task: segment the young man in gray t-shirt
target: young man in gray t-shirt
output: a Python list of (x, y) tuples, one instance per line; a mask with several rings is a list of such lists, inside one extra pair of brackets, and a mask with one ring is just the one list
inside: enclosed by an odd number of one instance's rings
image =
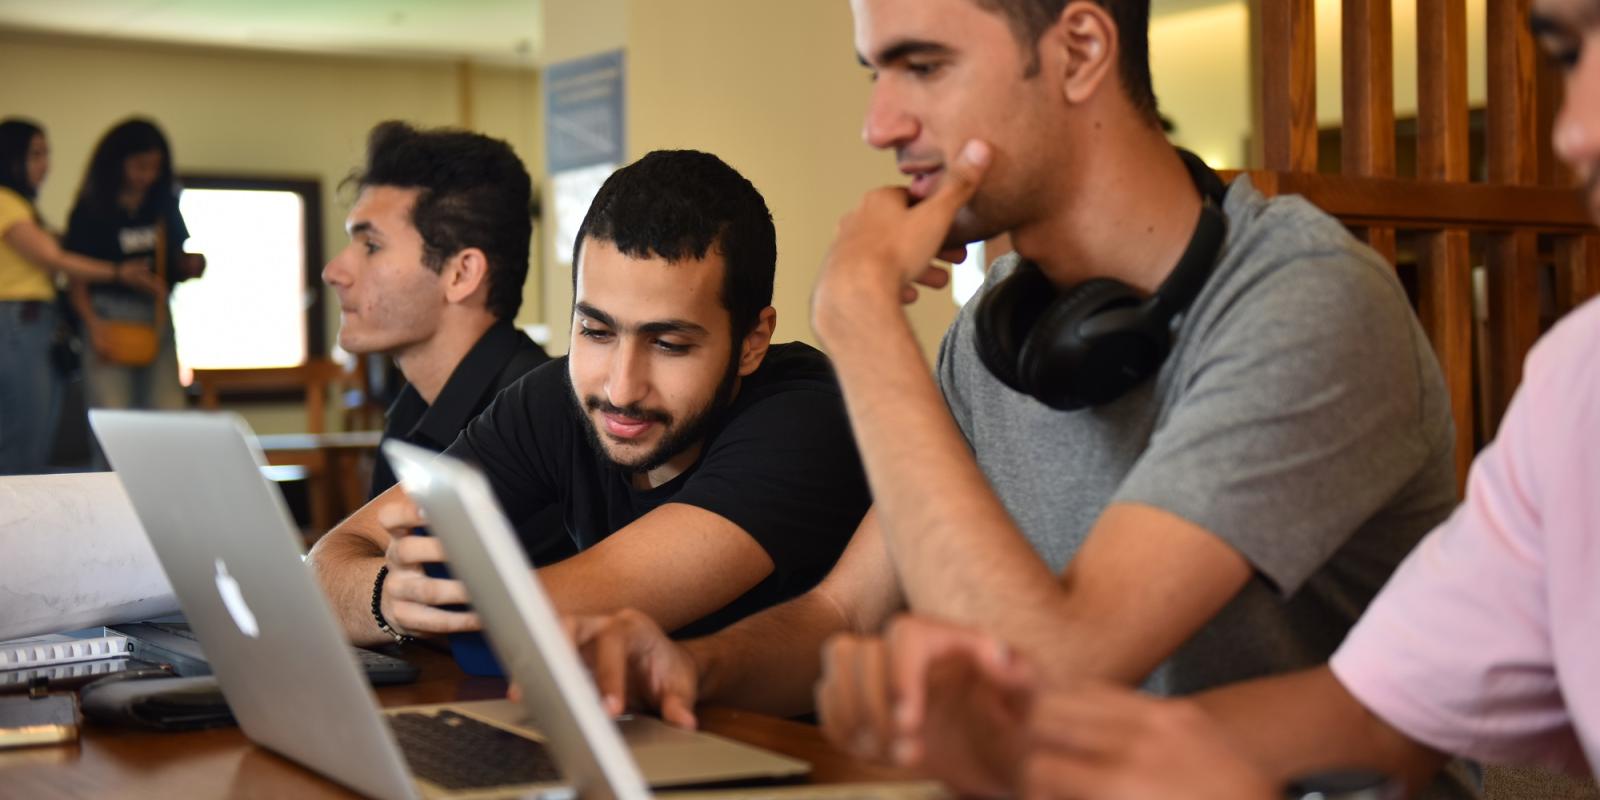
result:
[[(980, 300), (968, 303), (946, 335), (935, 373), (951, 413), (1007, 513), (1054, 573), (1066, 569), (1108, 507), (1132, 505), (1158, 509), (1202, 528), (1247, 560), (1253, 574), (1230, 601), (1145, 679), (1146, 689), (1175, 695), (1315, 662), (1314, 654), (1332, 651), (1407, 551), (1454, 506), (1453, 435), (1448, 399), (1436, 360), (1392, 269), (1334, 220), (1296, 196), (1269, 201), (1241, 177), (1226, 195), (1229, 237), (1203, 290), (1176, 323), (1171, 352), (1156, 375), (1116, 401), (1093, 409), (1060, 412), (1006, 386), (980, 362), (974, 316)], [(1020, 259), (1011, 254), (993, 264), (985, 291), (1012, 274)]]
[[(952, 326), (934, 377), (899, 306), (915, 295), (913, 283), (943, 283), (928, 259), (958, 257), (960, 245), (1008, 232), (1046, 299), (1100, 279), (1117, 279), (1134, 299), (1156, 292), (1206, 237), (1205, 190), (1159, 129), (1145, 51), (1148, 3), (1137, 0), (853, 0), (856, 48), (875, 81), (864, 132), (870, 145), (894, 151), (910, 185), (873, 191), (843, 220), (813, 296), (813, 328), (834, 359), (876, 503), (832, 573), (814, 591), (706, 638), (675, 644), (630, 611), (575, 624), (607, 702), (658, 708), (669, 721), (691, 725), (696, 700), (789, 714), (817, 710), (828, 736), (856, 753), (924, 768), (970, 791), (1001, 790), (986, 754), (1011, 751), (999, 740), (968, 740), (962, 714), (1015, 714), (1008, 698), (949, 691), (937, 666), (966, 628), (981, 629), (1024, 657), (1038, 683), (1111, 681), (1177, 693), (1325, 659), (1401, 557), (1453, 504), (1452, 431), (1440, 372), (1398, 283), (1383, 262), (1325, 215), (1297, 200), (1268, 201), (1242, 180), (1219, 201), (1226, 231), (1198, 293), (1172, 321), (1173, 350), (1151, 377), (1091, 407), (1061, 412), (1011, 389), (976, 353), (1002, 337), (976, 334), (973, 303)], [(1018, 259), (1004, 259), (989, 282), (1006, 279)]]

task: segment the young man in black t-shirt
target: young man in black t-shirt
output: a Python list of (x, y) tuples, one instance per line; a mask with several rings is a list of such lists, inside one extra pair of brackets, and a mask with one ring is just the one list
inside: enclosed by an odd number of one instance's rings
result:
[[(805, 590), (823, 575), (837, 558), (868, 505), (868, 491), (830, 364), (821, 353), (801, 343), (771, 345), (777, 314), (770, 304), (777, 248), (770, 213), (754, 186), (714, 156), (690, 151), (659, 151), (613, 174), (596, 196), (574, 245), (574, 314), (569, 356), (540, 367), (502, 393), (448, 451), (481, 464), (513, 521), (549, 505), (561, 508), (563, 526), (519, 531), (530, 551), (551, 537), (568, 536), (581, 548), (577, 555), (539, 571), (560, 610), (572, 614), (635, 607), (669, 631), (704, 633)], [(358, 645), (386, 641), (392, 636), (476, 631), (476, 615), (442, 607), (468, 601), (460, 582), (426, 575), (424, 565), (444, 558), (437, 540), (407, 534), (422, 521), (399, 488), (386, 492), (318, 542), (311, 559), (347, 633)]]
[[(337, 293), (340, 309), (339, 345), (353, 354), (383, 353), (391, 356), (406, 379), (386, 413), (385, 436), (439, 452), (446, 448), (501, 390), (550, 358), (538, 345), (514, 325), (528, 268), (532, 183), (525, 167), (507, 143), (476, 133), (449, 129), (419, 130), (396, 120), (377, 124), (369, 135), (365, 165), (352, 178), (360, 191), (345, 221), (349, 241), (322, 270), (323, 279)], [(376, 497), (397, 482), (387, 463), (380, 459), (374, 470), (370, 497)]]

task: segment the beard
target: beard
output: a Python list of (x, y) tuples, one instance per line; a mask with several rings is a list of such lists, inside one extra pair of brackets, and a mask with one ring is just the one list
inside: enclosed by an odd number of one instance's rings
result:
[(941, 244), (941, 251), (965, 246), (973, 243), (987, 241), (1005, 231), (979, 218), (970, 209), (962, 208), (955, 217)]
[[(626, 473), (637, 474), (655, 470), (701, 441), (721, 423), (730, 404), (738, 376), (738, 348), (716, 390), (707, 404), (680, 420), (662, 410), (645, 408), (637, 404), (617, 406), (597, 395), (588, 395), (580, 401), (574, 389), (570, 395), (579, 412), (591, 448), (614, 467)], [(663, 433), (655, 447), (635, 458), (620, 461), (606, 447), (592, 413), (598, 412), (638, 420), (655, 422), (663, 426)]]

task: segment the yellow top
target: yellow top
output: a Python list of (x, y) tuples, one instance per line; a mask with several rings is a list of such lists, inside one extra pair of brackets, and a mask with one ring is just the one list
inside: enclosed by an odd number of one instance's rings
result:
[(16, 223), (33, 221), (34, 215), (30, 204), (22, 197), (8, 188), (0, 187), (0, 301), (39, 300), (52, 300), (56, 294), (49, 271), (25, 258), (5, 241), (4, 237)]

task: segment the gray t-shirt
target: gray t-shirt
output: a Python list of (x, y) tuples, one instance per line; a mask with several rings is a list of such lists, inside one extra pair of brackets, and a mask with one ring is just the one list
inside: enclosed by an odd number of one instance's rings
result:
[[(1189, 521), (1228, 542), (1254, 566), (1256, 575), (1233, 601), (1149, 677), (1145, 688), (1160, 694), (1183, 694), (1243, 679), (1320, 664), (1329, 656), (1404, 555), (1450, 512), (1455, 502), (1452, 417), (1439, 365), (1391, 268), (1333, 219), (1297, 196), (1268, 200), (1241, 177), (1230, 187), (1224, 207), (1231, 224), (1221, 257), (1202, 292), (1176, 323), (1174, 347), (1155, 378), (1103, 407), (1062, 413), (1007, 388), (982, 365), (974, 346), (974, 303), (968, 303), (944, 338), (937, 373), (949, 406), (1006, 509), (1051, 568), (1061, 571), (1109, 504), (1125, 502), (1157, 507)], [(1016, 256), (996, 261), (986, 286), (1013, 271)]]

